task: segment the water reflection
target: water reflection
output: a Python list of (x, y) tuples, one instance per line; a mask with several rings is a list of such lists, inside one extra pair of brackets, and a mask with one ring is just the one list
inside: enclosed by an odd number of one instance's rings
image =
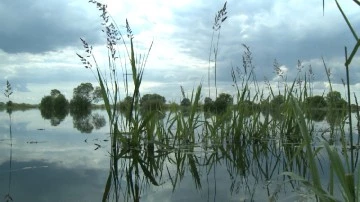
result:
[[(5, 116), (0, 116), (0, 152), (3, 154), (10, 154), (0, 156), (0, 193), (4, 201), (101, 201), (102, 190), (105, 185), (102, 180), (105, 178), (105, 173), (107, 166), (107, 152), (109, 149), (108, 143), (103, 142), (102, 147), (95, 151), (92, 143), (97, 139), (101, 140), (105, 140), (108, 136), (105, 131), (100, 129), (87, 137), (80, 134), (72, 125), (71, 117), (65, 117), (62, 123), (61, 127), (57, 126), (55, 127), (43, 120), (38, 110), (24, 111), (26, 112), (16, 111), (12, 112), (10, 118)], [(89, 139), (89, 142), (84, 142), (85, 137)], [(102, 115), (100, 111), (97, 111), (100, 117)]]
[[(104, 116), (99, 114), (100, 113), (93, 113), (91, 109), (87, 109), (83, 110), (71, 110), (70, 113), (73, 119), (73, 127), (79, 130), (80, 132), (85, 133), (91, 133), (94, 129), (98, 130), (106, 125), (106, 121)], [(67, 116), (69, 113), (69, 109), (60, 111), (42, 109), (40, 110), (42, 118), (50, 120), (50, 124), (53, 126), (58, 126)]]
[(317, 109), (310, 109), (312, 110), (307, 110), (305, 114), (305, 117), (308, 119), (312, 120), (316, 122), (320, 122), (324, 120), (327, 114), (327, 110)]
[[(213, 122), (207, 126), (216, 126), (236, 123), (229, 121), (229, 117), (244, 121), (246, 127), (234, 126), (232, 131), (227, 130), (228, 127), (215, 127), (204, 130), (195, 127), (188, 130), (195, 138), (179, 138), (176, 130), (171, 128), (189, 126), (188, 117), (178, 123), (169, 121), (171, 114), (166, 114), (165, 118), (153, 119), (145, 127), (147, 133), (143, 133), (144, 137), (136, 147), (131, 146), (130, 135), (126, 136), (130, 142), (123, 141), (119, 144), (111, 145), (108, 127), (96, 127), (108, 125), (104, 118), (105, 111), (94, 111), (81, 116), (73, 114), (64, 118), (60, 125), (52, 126), (48, 121), (44, 121), (37, 110), (21, 112), (12, 112), (10, 121), (8, 116), (0, 117), (0, 131), (3, 137), (0, 142), (0, 152), (7, 155), (0, 156), (0, 194), (8, 201), (95, 201), (160, 201), (274, 201), (302, 196), (311, 198), (313, 196), (307, 188), (283, 175), (283, 171), (292, 171), (306, 178), (310, 176), (305, 152), (298, 151), (301, 140), (298, 129), (293, 123), (286, 123), (291, 127), (282, 129), (281, 122), (271, 120), (269, 116), (262, 116), (260, 128), (273, 124), (287, 135), (281, 136), (276, 131), (260, 130), (250, 136), (246, 135), (254, 126), (254, 116), (250, 118), (237, 114), (228, 114), (223, 117), (200, 118), (206, 122)], [(329, 180), (329, 162), (320, 153), (317, 157), (317, 161), (322, 168), (321, 177), (326, 185)], [(213, 130), (216, 136), (205, 132)], [(81, 129), (75, 127), (75, 122), (79, 123)], [(314, 131), (313, 138), (320, 138)], [(323, 134), (328, 138), (330, 131)], [(168, 137), (161, 137), (165, 132)], [(92, 133), (83, 134), (85, 130)], [(330, 127), (328, 124), (319, 127)]]
[(90, 109), (89, 111), (83, 112), (84, 113), (79, 113), (71, 114), (73, 118), (73, 127), (79, 130), (80, 132), (85, 133), (91, 133), (95, 127), (96, 130), (97, 129), (99, 129), (105, 126), (106, 122), (106, 121), (103, 115), (99, 115), (98, 113), (91, 113)]
[(9, 174), (8, 183), (8, 191), (4, 198), (5, 201), (8, 202), (13, 201), (13, 198), (11, 194), (11, 190), (12, 174), (12, 149), (13, 145), (12, 136), (12, 120), (11, 116), (12, 112), (11, 108), (7, 108), (7, 112), (9, 116), (9, 134), (10, 140), (9, 138), (10, 147), (9, 164), (9, 169), (8, 176)]
[(40, 110), (41, 114), (41, 116), (45, 119), (51, 120), (50, 121), (51, 125), (54, 126), (58, 126), (65, 118), (69, 113), (69, 111), (68, 109), (59, 111), (60, 110), (48, 110), (44, 108)]

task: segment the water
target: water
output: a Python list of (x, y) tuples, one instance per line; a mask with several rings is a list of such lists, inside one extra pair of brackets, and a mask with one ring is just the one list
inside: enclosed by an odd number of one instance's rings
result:
[[(152, 152), (148, 150), (141, 151), (138, 155), (150, 173), (154, 176), (159, 186), (154, 186), (150, 179), (145, 177), (144, 170), (139, 164), (132, 164), (134, 160), (122, 159), (118, 160), (119, 170), (119, 189), (111, 191), (110, 201), (117, 192), (120, 201), (127, 200), (132, 201), (133, 194), (129, 189), (128, 179), (129, 169), (132, 165), (131, 178), (134, 185), (139, 185), (140, 195), (140, 201), (269, 201), (312, 200), (313, 196), (307, 188), (283, 175), (283, 171), (290, 170), (307, 177), (309, 170), (302, 160), (303, 156), (299, 155), (294, 163), (288, 165), (289, 159), (293, 158), (297, 144), (280, 146), (279, 140), (269, 140), (265, 143), (252, 144), (239, 142), (215, 145), (202, 143), (181, 147), (169, 153)], [(10, 138), (10, 120), (8, 114), (2, 112), (0, 118), (0, 195), (11, 201), (72, 201), (101, 201), (105, 189), (110, 167), (110, 142), (108, 122), (96, 125), (95, 117), (106, 116), (105, 111), (95, 110), (88, 118), (75, 120), (69, 115), (58, 124), (42, 117), (39, 110), (14, 111), (11, 116), (12, 138)], [(328, 161), (325, 155), (319, 155), (319, 161), (324, 169), (321, 175), (325, 186), (328, 182)], [(320, 122), (316, 129), (323, 128), (324, 123)], [(136, 177), (135, 169), (137, 165), (139, 177)]]
[[(108, 143), (101, 140), (108, 139), (106, 132), (106, 127), (94, 131), (90, 134), (85, 134), (74, 128), (72, 117), (68, 116), (61, 124), (55, 127), (50, 125), (49, 121), (42, 118), (39, 110), (31, 110), (23, 112), (18, 111), (12, 112), (12, 148), (9, 133), (9, 116), (5, 113), (1, 113), (0, 128), (0, 150), (1, 154), (0, 159), (0, 195), (4, 196), (9, 193), (14, 201), (100, 201), (105, 184), (105, 180), (109, 167), (108, 152)], [(101, 145), (101, 149), (93, 150), (97, 147), (95, 143)]]

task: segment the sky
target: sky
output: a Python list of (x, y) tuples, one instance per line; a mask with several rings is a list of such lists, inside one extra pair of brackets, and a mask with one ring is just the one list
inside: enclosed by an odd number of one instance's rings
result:
[[(227, 5), (227, 19), (222, 23), (218, 42), (217, 67), (217, 83), (218, 93), (236, 94), (231, 75), (231, 68), (242, 68), (242, 57), (245, 50), (242, 43), (251, 49), (255, 75), (261, 89), (266, 90), (266, 84), (270, 83), (275, 90), (282, 79), (274, 71), (274, 60), (285, 74), (288, 82), (293, 82), (298, 73), (297, 66), (299, 59), (304, 67), (301, 74), (306, 74), (310, 66), (313, 73), (313, 93), (321, 95), (330, 91), (322, 58), (331, 72), (330, 78), (334, 89), (344, 94), (345, 90), (342, 80), (346, 80), (344, 48), (346, 46), (350, 54), (356, 42), (345, 22), (334, 1), (325, 1), (324, 14), (321, 0), (304, 1), (298, 0), (240, 0), (228, 0)], [(20, 1), (4, 0), (0, 2), (0, 77), (1, 91), (5, 90), (7, 80), (11, 83), (14, 93), (10, 97), (13, 102), (38, 104), (45, 95), (50, 95), (51, 89), (58, 89), (70, 100), (72, 96), (73, 88), (84, 82), (91, 82), (94, 86), (98, 85), (93, 71), (84, 67), (76, 54), (84, 52), (80, 38), (85, 39), (93, 48), (94, 54), (103, 72), (107, 69), (106, 35), (102, 32), (103, 27), (100, 12), (95, 5), (85, 0), (49, 0), (45, 1), (35, 0), (24, 0)], [(208, 62), (215, 60), (211, 45), (215, 15), (223, 6), (226, 1), (190, 0), (176, 1), (154, 0), (144, 1), (140, 0), (100, 1), (108, 5), (108, 11), (128, 41), (124, 27), (127, 18), (134, 35), (134, 42), (137, 55), (146, 55), (153, 42), (145, 68), (142, 85), (140, 91), (142, 95), (149, 93), (157, 93), (165, 97), (168, 102), (180, 102), (182, 98), (180, 86), (184, 87), (186, 96), (190, 97), (193, 89), (202, 84), (202, 98), (208, 97), (208, 70), (210, 66), (210, 97), (215, 98), (215, 88), (214, 83), (215, 75), (214, 62)], [(360, 7), (353, 2), (338, 0), (356, 32), (360, 33)], [(358, 95), (360, 91), (360, 69), (356, 66), (360, 61), (357, 53), (350, 67), (351, 92)], [(118, 68), (120, 82), (123, 83), (123, 69), (129, 66), (124, 51), (119, 51), (120, 58)], [(0, 102), (7, 102), (7, 97), (1, 96)], [(121, 86), (120, 92), (125, 96), (124, 86)], [(217, 31), (213, 44), (217, 41)]]

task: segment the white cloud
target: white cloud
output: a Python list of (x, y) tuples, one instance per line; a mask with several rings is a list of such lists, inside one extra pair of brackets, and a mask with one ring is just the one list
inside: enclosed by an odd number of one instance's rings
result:
[[(230, 72), (231, 66), (242, 66), (241, 56), (244, 50), (240, 44), (246, 43), (253, 52), (253, 61), (259, 83), (265, 77), (276, 80), (272, 65), (275, 58), (285, 67), (290, 80), (297, 74), (296, 65), (298, 58), (306, 65), (311, 65), (314, 72), (314, 79), (320, 83), (327, 80), (321, 58), (322, 55), (333, 73), (332, 82), (341, 84), (341, 78), (345, 78), (343, 48), (346, 44), (351, 49), (355, 43), (351, 34), (335, 4), (331, 2), (325, 2), (325, 16), (322, 12), (322, 2), (314, 3), (305, 3), (301, 1), (277, 1), (228, 1), (227, 8), (229, 18), (223, 23), (219, 47), (217, 79), (221, 89), (231, 89), (232, 82)], [(13, 5), (0, 4), (0, 10), (10, 12), (2, 12), (1, 16), (7, 16), (10, 23), (2, 23), (3, 27), (8, 27), (7, 31), (18, 30), (15, 34), (28, 40), (25, 44), (35, 41), (28, 37), (41, 32), (41, 37), (58, 37), (49, 46), (48, 41), (36, 45), (37, 49), (24, 45), (22, 41), (13, 41), (13, 50), (7, 46), (0, 46), (0, 74), (3, 81), (9, 80), (18, 90), (14, 95), (14, 102), (38, 103), (45, 92), (55, 88), (60, 88), (71, 98), (73, 88), (83, 82), (95, 82), (92, 72), (83, 68), (75, 53), (82, 53), (79, 37), (83, 37), (93, 46), (97, 61), (101, 67), (107, 67), (107, 59), (103, 35), (101, 31), (99, 12), (94, 5), (76, 1), (69, 3), (50, 2), (41, 6), (38, 1), (29, 11), (24, 12), (28, 17), (26, 26), (21, 27), (18, 18), (14, 18), (12, 10), (17, 8)], [(214, 16), (224, 3), (209, 3), (205, 1), (181, 1), (177, 2), (157, 1), (146, 2), (140, 1), (107, 1), (109, 11), (126, 36), (125, 19), (128, 19), (135, 35), (134, 42), (138, 57), (146, 54), (152, 41), (154, 42), (145, 69), (142, 93), (158, 90), (169, 100), (180, 98), (182, 93), (172, 90), (182, 85), (188, 90), (202, 82), (204, 87), (203, 93), (206, 94), (212, 26)], [(352, 23), (356, 26), (360, 19), (357, 14), (358, 7), (352, 2), (340, 2)], [(43, 27), (41, 31), (37, 25), (53, 22), (52, 10), (62, 5), (65, 9), (66, 16), (60, 16), (56, 26)], [(123, 46), (120, 50), (121, 61), (118, 65), (119, 69), (129, 66)], [(360, 74), (356, 68), (351, 68), (352, 82), (355, 87), (359, 81), (355, 76)], [(75, 31), (65, 35), (64, 29), (57, 29), (64, 26)], [(322, 92), (324, 86), (316, 84), (317, 92)], [(214, 84), (214, 69), (211, 68), (211, 83)], [(42, 10), (44, 14), (29, 15), (38, 10)], [(77, 9), (84, 12), (84, 17), (80, 18)], [(18, 12), (22, 12), (26, 3), (18, 8)], [(354, 64), (360, 59), (355, 57)], [(53, 34), (60, 33), (61, 37)], [(355, 26), (356, 31), (360, 27)]]

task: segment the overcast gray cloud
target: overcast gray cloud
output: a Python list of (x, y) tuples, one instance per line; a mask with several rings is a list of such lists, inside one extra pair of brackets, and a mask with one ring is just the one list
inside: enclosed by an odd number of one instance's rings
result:
[(0, 39), (1, 49), (8, 53), (21, 53), (25, 52), (32, 53), (40, 53), (57, 50), (69, 46), (75, 46), (79, 44), (78, 40), (86, 34), (87, 38), (93, 42), (97, 42), (99, 34), (98, 30), (100, 24), (96, 16), (90, 12), (90, 7), (82, 1), (62, 1), (50, 0), (46, 1), (38, 0), (25, 0), (19, 1), (5, 0), (0, 2), (0, 28)]
[[(344, 66), (344, 46), (348, 46), (350, 52), (356, 43), (334, 2), (325, 2), (325, 16), (322, 12), (322, 1), (306, 2), (296, 0), (286, 1), (282, 0), (272, 1), (243, 1), (229, 0), (227, 4), (227, 20), (222, 24), (217, 63), (217, 78), (221, 91), (232, 92), (231, 68), (242, 67), (243, 44), (249, 46), (252, 53), (256, 76), (259, 81), (267, 80), (272, 81), (277, 79), (274, 73), (273, 65), (275, 58), (286, 72), (288, 81), (292, 81), (298, 73), (297, 66), (299, 59), (304, 64), (304, 73), (311, 65), (318, 93), (326, 89), (327, 79), (321, 57), (323, 56), (332, 73), (331, 78), (334, 83), (341, 84), (345, 77)], [(18, 92), (16, 98), (25, 98), (31, 102), (39, 102), (41, 98), (49, 89), (60, 88), (71, 97), (73, 87), (83, 82), (96, 82), (91, 72), (83, 68), (75, 53), (81, 52), (80, 37), (84, 37), (94, 48), (100, 66), (106, 66), (106, 50), (104, 50), (104, 35), (101, 31), (100, 13), (95, 6), (84, 1), (35, 1), (25, 0), (21, 2), (7, 0), (0, 2), (0, 16), (1, 20), (0, 41), (0, 73), (4, 83), (9, 80)], [(156, 92), (164, 95), (170, 100), (179, 100), (182, 94), (177, 90), (182, 84), (188, 93), (201, 82), (204, 88), (203, 92), (207, 92), (207, 81), (212, 30), (215, 15), (225, 2), (192, 1), (188, 0), (179, 2), (134, 0), (118, 2), (109, 0), (109, 11), (121, 29), (127, 18), (135, 35), (135, 48), (145, 54), (152, 40), (154, 42), (145, 71), (142, 89), (142, 94)], [(358, 7), (351, 2), (340, 2), (356, 30), (360, 30), (360, 18), (357, 13)], [(351, 79), (355, 92), (359, 91), (360, 73), (356, 68), (351, 68)], [(214, 82), (214, 68), (211, 62), (212, 89)], [(40, 96), (35, 93), (42, 92), (39, 88), (47, 91)], [(360, 60), (356, 56), (354, 63)], [(23, 97), (21, 92), (27, 93)]]

